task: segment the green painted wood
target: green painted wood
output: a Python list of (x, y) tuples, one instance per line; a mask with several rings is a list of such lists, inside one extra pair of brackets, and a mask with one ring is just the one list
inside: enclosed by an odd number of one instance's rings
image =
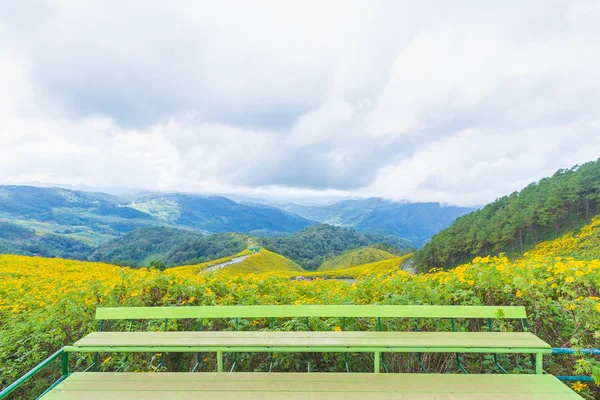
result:
[[(270, 382), (274, 380), (285, 382), (316, 382), (331, 381), (354, 382), (367, 379), (371, 382), (414, 382), (425, 384), (442, 380), (450, 383), (460, 381), (468, 382), (472, 380), (471, 376), (477, 376), (476, 382), (491, 384), (498, 381), (499, 374), (468, 375), (469, 378), (463, 378), (464, 374), (448, 374), (396, 373), (382, 374), (375, 376), (370, 373), (347, 373), (325, 372), (303, 373), (277, 372), (268, 373), (256, 372), (215, 373), (211, 372), (194, 373), (172, 372), (160, 372), (159, 382), (182, 381), (194, 381), (211, 382), (215, 381), (232, 382)], [(155, 374), (150, 374), (134, 372), (120, 372), (116, 373), (108, 372), (76, 372), (69, 376), (70, 381), (99, 381), (108, 382), (113, 380), (118, 381), (155, 381), (157, 378)], [(538, 385), (555, 384), (556, 380), (553, 375), (510, 374), (510, 384), (520, 384), (534, 383)]]
[(211, 319), (220, 318), (269, 318), (326, 317), (373, 318), (377, 317), (386, 318), (497, 318), (501, 315), (508, 319), (519, 319), (526, 318), (525, 308), (520, 306), (439, 306), (419, 305), (413, 306), (389, 305), (277, 305), (275, 306), (202, 306), (170, 307), (126, 307), (98, 308), (96, 312), (96, 319), (104, 320), (117, 319), (186, 319), (207, 318)]
[[(211, 400), (328, 400), (372, 400), (378, 394), (374, 392), (339, 392), (335, 393), (329, 392), (286, 392), (282, 393), (274, 392), (225, 392), (213, 391), (197, 392), (193, 391), (185, 392), (155, 391), (133, 392), (118, 392), (114, 391), (100, 392), (54, 390), (42, 399), (47, 400), (79, 400), (83, 399), (90, 400), (179, 400), (195, 398), (200, 395)], [(385, 399), (398, 400), (488, 400), (566, 400), (583, 399), (579, 396), (567, 394), (557, 394), (549, 393), (535, 394), (527, 393), (523, 394), (513, 393), (498, 394), (478, 393), (384, 393)]]
[(371, 399), (379, 395), (387, 399), (427, 399), (450, 400), (466, 399), (517, 400), (523, 399), (546, 400), (573, 400), (582, 398), (551, 375), (407, 374), (325, 373), (158, 373), (151, 374), (136, 373), (74, 373), (45, 396), (44, 400), (93, 399), (183, 399), (192, 398), (269, 400), (274, 399), (319, 399), (336, 400), (349, 398), (363, 400)]
[(550, 351), (551, 346), (529, 332), (522, 332), (505, 334), (500, 332), (359, 332), (363, 335), (349, 332), (289, 332), (267, 331), (257, 333), (231, 332), (93, 332), (75, 343), (74, 347), (168, 347), (172, 348), (187, 347), (199, 347), (212, 348), (221, 347), (233, 349), (278, 347), (276, 348), (297, 347), (308, 347), (316, 349), (325, 347), (372, 348), (382, 349), (391, 348), (445, 348), (462, 349), (475, 348), (540, 349)]
[(406, 332), (386, 331), (343, 331), (339, 332), (333, 331), (171, 331), (167, 332), (161, 331), (127, 332), (114, 331), (116, 332), (103, 331), (105, 332), (92, 332), (85, 337), (90, 338), (120, 338), (131, 335), (149, 337), (163, 337), (166, 335), (173, 338), (193, 338), (201, 336), (205, 338), (259, 338), (271, 335), (278, 337), (301, 338), (307, 337), (328, 338), (376, 338), (384, 340), (388, 338), (394, 338), (401, 332), (403, 337), (409, 338), (412, 337), (423, 337), (423, 334), (428, 335), (442, 336), (447, 335), (458, 338), (470, 339), (474, 335), (479, 335), (483, 337), (499, 334), (506, 338), (512, 338), (519, 339), (535, 337), (531, 332), (489, 332), (485, 331), (479, 332), (435, 332), (421, 331), (417, 332), (411, 331)]
[(246, 352), (250, 353), (255, 352), (293, 352), (308, 353), (312, 352), (333, 353), (371, 353), (376, 352), (387, 353), (452, 353), (456, 352), (469, 353), (529, 354), (550, 354), (552, 349), (494, 347), (386, 347), (382, 346), (378, 347), (363, 347), (331, 346), (323, 347), (293, 346), (251, 346), (243, 347), (221, 346), (181, 346), (177, 347), (173, 346), (169, 347), (163, 346), (157, 347), (147, 346), (143, 347), (137, 346), (120, 346), (107, 347), (95, 346), (83, 347), (67, 346), (63, 348), (67, 352), (76, 352), (83, 353), (87, 352), (118, 353), (175, 352)]

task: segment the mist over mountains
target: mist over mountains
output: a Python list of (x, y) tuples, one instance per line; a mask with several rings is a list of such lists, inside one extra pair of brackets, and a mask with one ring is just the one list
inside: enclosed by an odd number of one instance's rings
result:
[[(398, 249), (419, 248), (436, 233), (451, 224), (453, 220), (472, 210), (464, 207), (444, 206), (437, 203), (411, 203), (395, 202), (378, 198), (352, 199), (321, 205), (306, 205), (263, 200), (243, 197), (238, 202), (222, 196), (176, 193), (127, 193), (120, 195), (52, 187), (20, 186), (0, 186), (0, 253), (13, 253), (31, 255), (109, 261), (122, 265), (145, 265), (158, 258), (173, 265), (204, 261), (213, 257), (221, 257), (236, 253), (246, 246), (248, 240), (255, 240), (279, 248), (314, 267), (317, 263), (298, 248), (308, 248), (307, 238), (325, 243), (331, 253), (369, 244), (384, 243)], [(311, 231), (306, 228), (328, 224)]]

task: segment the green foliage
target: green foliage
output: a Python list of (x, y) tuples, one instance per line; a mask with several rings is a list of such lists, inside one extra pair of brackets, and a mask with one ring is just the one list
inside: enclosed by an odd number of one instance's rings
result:
[(473, 208), (450, 206), (443, 206), (438, 203), (416, 203), (398, 202), (376, 198), (355, 200), (347, 200), (326, 206), (307, 206), (295, 204), (286, 205), (285, 209), (309, 219), (329, 224), (351, 228), (361, 232), (368, 232), (402, 237), (411, 241), (416, 247), (420, 247), (436, 233), (450, 225), (456, 218), (473, 210)]
[(255, 274), (269, 272), (301, 272), (304, 270), (298, 264), (280, 255), (264, 249), (261, 249), (258, 253), (249, 255), (246, 259), (239, 263), (224, 268), (218, 271), (217, 273), (228, 275), (244, 274), (255, 273)]
[(409, 250), (412, 246), (407, 240), (395, 237), (385, 237), (381, 235), (360, 233), (353, 230), (324, 224), (309, 227), (291, 236), (271, 238), (264, 238), (260, 240), (262, 246), (272, 251), (282, 255), (294, 261), (307, 270), (314, 270), (329, 258), (337, 256), (348, 250), (383, 242), (399, 250)]
[(336, 257), (329, 259), (319, 266), (318, 271), (323, 271), (343, 269), (385, 260), (397, 257), (395, 255), (379, 249), (368, 247), (362, 247), (357, 249), (348, 251), (345, 252)]
[(519, 192), (501, 198), (479, 210), (458, 218), (451, 227), (440, 232), (416, 254), (415, 260), (420, 270), (425, 271), (433, 267), (450, 268), (465, 262), (478, 255), (505, 253), (511, 255), (520, 254), (542, 241), (558, 237), (567, 232), (577, 229), (590, 222), (591, 218), (600, 212), (600, 159), (569, 169), (557, 171), (553, 176), (531, 184)]
[(303, 277), (308, 278), (344, 279), (356, 279), (365, 277), (371, 275), (384, 276), (388, 276), (393, 273), (400, 273), (402, 265), (413, 255), (411, 254), (406, 254), (406, 255), (354, 266), (351, 267), (327, 270), (319, 270), (315, 272), (310, 272), (302, 274)]
[(241, 204), (221, 196), (207, 196), (184, 194), (164, 194), (162, 195), (148, 195), (139, 197), (135, 202), (138, 209), (147, 210), (156, 216), (166, 220), (175, 225), (200, 230), (206, 232), (221, 233), (234, 232), (253, 233), (260, 232), (265, 235), (293, 233), (315, 223), (297, 215), (286, 212), (277, 208), (260, 205), (251, 205)]
[(34, 256), (53, 257), (68, 257), (76, 259), (85, 259), (87, 255), (91, 252), (92, 247), (85, 243), (68, 237), (51, 234), (38, 235), (34, 230), (26, 228), (16, 224), (5, 222), (0, 222), (0, 253), (9, 254), (17, 254)]
[(227, 234), (203, 235), (197, 232), (163, 227), (143, 227), (104, 244), (95, 250), (89, 259), (95, 261), (103, 261), (118, 265), (135, 266), (146, 266), (158, 259), (168, 266), (195, 264), (232, 255), (242, 251), (246, 246), (246, 239), (243, 235)]

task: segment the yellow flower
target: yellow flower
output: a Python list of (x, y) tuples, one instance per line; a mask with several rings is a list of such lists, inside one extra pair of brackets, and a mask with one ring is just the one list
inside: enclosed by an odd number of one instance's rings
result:
[(576, 280), (572, 277), (566, 277), (565, 280), (565, 282), (570, 283), (574, 282)]
[(572, 385), (573, 390), (578, 391), (576, 392), (580, 392), (584, 389), (586, 389), (588, 388), (587, 384), (582, 383), (578, 381), (579, 382), (577, 382), (573, 384)]
[(195, 297), (193, 296), (188, 299), (188, 303), (190, 303), (194, 301), (195, 299)]
[(110, 357), (108, 357), (102, 361), (104, 362), (102, 363), (107, 363), (113, 358), (109, 356)]
[(575, 272), (575, 275), (580, 277), (581, 276), (585, 275), (583, 271), (579, 270)]
[(595, 309), (596, 307), (596, 311), (600, 312), (600, 303), (597, 303)]
[(517, 290), (515, 294), (516, 297), (521, 298), (522, 298), (523, 294), (521, 290)]
[(565, 308), (568, 310), (573, 310), (577, 307), (573, 304), (569, 305), (568, 304)]
[(337, 332), (341, 332), (342, 330), (342, 328), (338, 326), (337, 326), (333, 328), (333, 331)]
[(473, 280), (469, 280), (468, 283), (470, 285), (474, 285), (474, 281)]

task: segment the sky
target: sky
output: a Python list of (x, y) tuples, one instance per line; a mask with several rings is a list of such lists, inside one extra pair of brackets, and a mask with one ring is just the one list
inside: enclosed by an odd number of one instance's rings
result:
[(48, 184), (230, 194), (278, 198), (372, 196), (411, 201), (433, 201), (466, 206), (485, 204), (555, 172), (600, 157), (600, 2), (596, 1), (321, 1), (139, 1), (117, 0), (22, 1), (0, 0), (0, 184)]

